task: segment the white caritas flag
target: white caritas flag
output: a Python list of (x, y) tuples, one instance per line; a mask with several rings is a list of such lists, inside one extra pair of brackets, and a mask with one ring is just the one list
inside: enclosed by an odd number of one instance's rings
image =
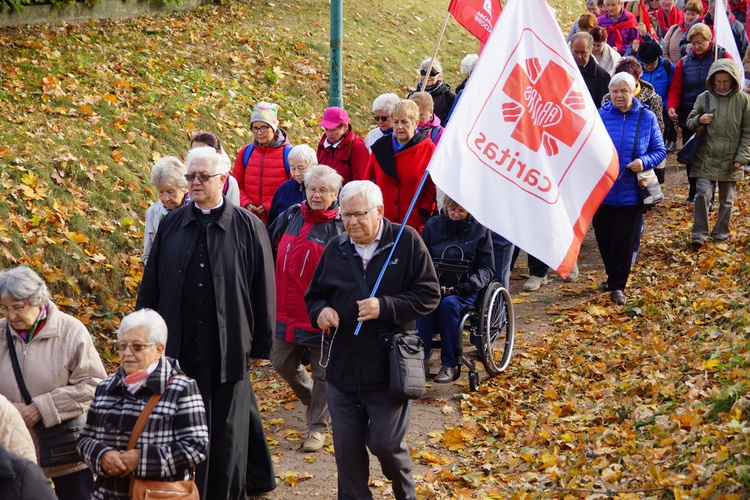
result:
[(744, 89), (745, 82), (744, 75), (744, 69), (737, 45), (730, 27), (726, 4), (724, 0), (716, 0), (715, 4), (714, 19), (714, 33), (715, 43), (724, 48), (731, 56), (738, 68), (741, 80), (740, 91)]
[(596, 210), (616, 179), (619, 169), (616, 151), (552, 13), (544, 0), (514, 0), (508, 2), (483, 51), (428, 167), (435, 184), (472, 214), (480, 222), (546, 263), (565, 277), (575, 264), (582, 240)]

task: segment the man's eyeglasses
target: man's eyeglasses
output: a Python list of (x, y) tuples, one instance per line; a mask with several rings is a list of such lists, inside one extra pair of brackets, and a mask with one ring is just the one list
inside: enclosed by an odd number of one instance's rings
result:
[(12, 306), (10, 307), (0, 306), (0, 312), (7, 316), (9, 314), (17, 315), (24, 311), (29, 304), (32, 297), (28, 297), (21, 306)]
[[(433, 77), (435, 77), (439, 75), (440, 73), (437, 71), (433, 69), (430, 72), (430, 76)], [(427, 73), (425, 72), (427, 71), (423, 69), (419, 71), (421, 76), (425, 76)]]
[(252, 127), (251, 126), (251, 131), (255, 134), (268, 132), (272, 127), (265, 125), (264, 126)]
[(125, 352), (129, 347), (131, 350), (131, 352), (139, 352), (146, 348), (154, 345), (154, 342), (146, 343), (142, 343), (136, 342), (132, 343), (124, 342), (119, 342), (116, 347), (120, 353)]
[(386, 116), (373, 115), (374, 122), (375, 121), (387, 121), (389, 118), (390, 117), (386, 115)]
[(202, 183), (207, 182), (211, 178), (221, 175), (221, 173), (209, 174), (203, 173), (199, 174), (191, 173), (184, 176), (186, 180), (190, 183), (197, 179)]
[(330, 190), (324, 188), (320, 189), (311, 188), (307, 188), (306, 190), (309, 195), (313, 196), (316, 194), (320, 195), (321, 197), (325, 197), (330, 194), (332, 194)]
[(372, 208), (366, 211), (362, 211), (347, 213), (349, 212), (342, 212), (341, 217), (343, 221), (349, 220), (353, 218), (361, 221), (365, 219), (365, 217), (375, 208)]

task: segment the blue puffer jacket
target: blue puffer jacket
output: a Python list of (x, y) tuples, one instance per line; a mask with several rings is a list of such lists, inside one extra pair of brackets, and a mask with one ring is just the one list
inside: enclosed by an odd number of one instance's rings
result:
[[(636, 158), (641, 158), (645, 170), (652, 169), (661, 163), (666, 158), (666, 151), (656, 117), (647, 107), (634, 98), (632, 108), (624, 113), (610, 103), (605, 103), (599, 111), (601, 117), (618, 153), (619, 159), (619, 175), (602, 204), (613, 206), (628, 206), (640, 204), (637, 176), (626, 166)], [(633, 155), (638, 117), (642, 110), (643, 114), (637, 139), (637, 144)]]
[[(644, 66), (642, 74), (641, 80), (649, 83), (653, 86), (656, 93), (658, 93), (662, 100), (663, 107), (666, 109), (669, 89), (674, 71), (674, 65), (660, 56), (656, 68), (652, 71), (647, 71)], [(666, 70), (668, 66), (670, 70)], [(655, 112), (658, 110), (651, 110)]]

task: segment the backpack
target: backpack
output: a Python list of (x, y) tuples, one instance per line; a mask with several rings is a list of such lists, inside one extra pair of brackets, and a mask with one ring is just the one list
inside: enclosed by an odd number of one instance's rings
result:
[[(288, 177), (290, 174), (290, 166), (288, 160), (288, 155), (292, 148), (292, 145), (285, 145), (284, 148), (284, 155), (283, 153), (285, 170)], [(250, 143), (245, 149), (243, 156), (243, 168), (247, 169), (246, 168), (250, 157), (254, 149), (254, 144)]]

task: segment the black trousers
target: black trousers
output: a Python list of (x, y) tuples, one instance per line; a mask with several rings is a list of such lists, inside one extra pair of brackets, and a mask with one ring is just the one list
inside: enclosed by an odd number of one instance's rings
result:
[(196, 468), (196, 482), (201, 493), (201, 498), (209, 498), (213, 500), (245, 500), (249, 468), (251, 463), (261, 471), (257, 481), (268, 481), (267, 477), (270, 470), (270, 481), (275, 486), (274, 474), (270, 454), (257, 403), (249, 378), (242, 380), (222, 383), (218, 369), (200, 365), (182, 367), (186, 374), (196, 380), (205, 406), (210, 439), (207, 459)]
[(609, 290), (624, 290), (630, 273), (634, 244), (639, 235), (639, 229), (644, 208), (640, 205), (620, 206), (600, 205), (593, 217), (593, 223), (596, 239), (605, 268)]

